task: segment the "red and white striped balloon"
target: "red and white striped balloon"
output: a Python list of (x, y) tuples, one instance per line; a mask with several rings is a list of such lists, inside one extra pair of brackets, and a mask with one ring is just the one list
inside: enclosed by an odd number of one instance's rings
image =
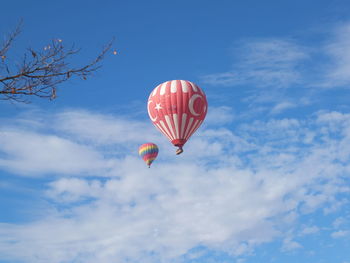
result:
[(189, 81), (183, 80), (171, 80), (163, 83), (157, 86), (151, 93), (148, 100), (148, 113), (151, 120), (156, 127), (170, 140), (173, 145), (179, 147), (182, 153), (182, 147), (190, 137), (200, 126), (204, 120), (207, 113), (208, 106), (205, 93), (195, 84)]

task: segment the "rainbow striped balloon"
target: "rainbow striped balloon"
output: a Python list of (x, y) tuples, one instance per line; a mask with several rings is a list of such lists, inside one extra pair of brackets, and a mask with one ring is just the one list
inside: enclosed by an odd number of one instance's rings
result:
[(139, 147), (139, 154), (149, 167), (150, 167), (152, 163), (156, 158), (159, 150), (156, 144), (152, 143), (145, 143)]

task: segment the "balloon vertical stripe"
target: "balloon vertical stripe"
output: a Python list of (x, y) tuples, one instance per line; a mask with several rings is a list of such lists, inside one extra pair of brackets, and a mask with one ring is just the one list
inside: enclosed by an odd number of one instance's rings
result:
[(179, 127), (178, 118), (177, 114), (174, 114), (173, 117), (173, 119), (175, 127), (176, 138), (179, 138), (180, 137), (179, 132)]
[(193, 117), (191, 117), (188, 124), (187, 123), (187, 128), (184, 136), (185, 140), (188, 136), (187, 136), (189, 133), (190, 128), (191, 130), (193, 119)]
[(173, 126), (174, 126), (171, 122), (170, 117), (169, 119), (169, 115), (165, 115), (166, 122), (169, 128), (173, 139), (177, 138), (176, 137), (174, 133)]
[(184, 136), (184, 130), (186, 122), (187, 116), (186, 112), (185, 114), (184, 112), (182, 115), (182, 120), (181, 129), (180, 138), (183, 138)]
[(159, 125), (161, 124), (156, 123), (158, 124), (155, 124), (158, 129), (170, 140), (172, 140), (169, 136), (165, 131), (166, 130), (162, 130), (164, 129)]
[(166, 135), (171, 139), (169, 140), (173, 140), (175, 138), (171, 137), (171, 135), (168, 129), (165, 125), (163, 121), (160, 121), (160, 123), (162, 127), (165, 131)]

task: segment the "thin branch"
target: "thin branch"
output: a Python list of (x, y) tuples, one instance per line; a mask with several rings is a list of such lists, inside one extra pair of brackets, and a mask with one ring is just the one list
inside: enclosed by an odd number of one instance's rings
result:
[(73, 45), (69, 50), (65, 48), (61, 39), (52, 40), (50, 44), (43, 48), (45, 50), (36, 50), (28, 47), (27, 51), (17, 69), (12, 72), (12, 68), (8, 65), (7, 60), (5, 55), (13, 43), (13, 41), (20, 32), (21, 22), (20, 22), (13, 33), (9, 35), (3, 46), (0, 50), (0, 54), (4, 56), (0, 70), (0, 84), (2, 84), (2, 89), (0, 86), (0, 99), (10, 100), (23, 102), (27, 102), (26, 96), (36, 96), (42, 98), (56, 99), (57, 95), (57, 86), (74, 76), (82, 77), (84, 79), (93, 74), (96, 70), (100, 68), (99, 64), (113, 45), (114, 39), (111, 40), (93, 60), (89, 63), (80, 67), (71, 67), (68, 62), (71, 57), (79, 53), (80, 49), (75, 49)]
[(17, 25), (14, 31), (12, 31), (7, 38), (0, 49), (0, 58), (3, 60), (7, 57), (5, 56), (7, 52), (11, 46), (16, 37), (20, 34), (22, 25), (23, 24), (23, 20), (21, 19)]

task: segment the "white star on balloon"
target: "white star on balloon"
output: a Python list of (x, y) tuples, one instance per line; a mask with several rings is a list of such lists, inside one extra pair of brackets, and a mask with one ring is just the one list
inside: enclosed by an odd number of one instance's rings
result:
[(159, 103), (160, 104), (156, 103), (155, 109), (159, 110), (162, 109), (161, 104)]

